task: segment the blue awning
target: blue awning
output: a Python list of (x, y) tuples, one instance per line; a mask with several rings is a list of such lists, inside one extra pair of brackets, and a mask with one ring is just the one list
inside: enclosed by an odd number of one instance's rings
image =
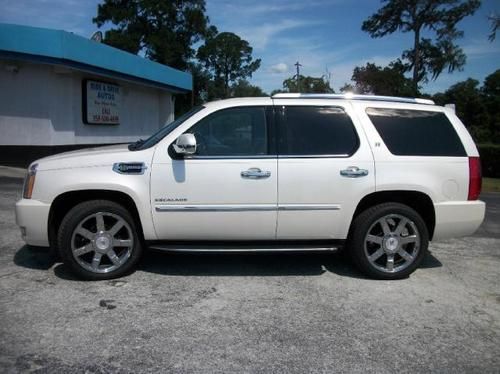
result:
[(0, 58), (23, 60), (67, 66), (78, 70), (85, 71), (104, 76), (131, 81), (142, 84), (153, 86), (176, 93), (182, 93), (192, 90), (192, 75), (175, 69), (89, 39), (65, 31), (9, 24), (0, 24)]

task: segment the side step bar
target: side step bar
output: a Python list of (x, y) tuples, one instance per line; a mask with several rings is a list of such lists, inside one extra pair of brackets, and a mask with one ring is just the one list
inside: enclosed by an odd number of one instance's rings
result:
[(213, 243), (202, 242), (198, 243), (160, 243), (150, 244), (148, 248), (161, 251), (170, 252), (197, 253), (261, 253), (284, 252), (336, 252), (340, 250), (342, 245), (335, 243), (275, 243), (246, 243), (242, 244), (232, 243)]

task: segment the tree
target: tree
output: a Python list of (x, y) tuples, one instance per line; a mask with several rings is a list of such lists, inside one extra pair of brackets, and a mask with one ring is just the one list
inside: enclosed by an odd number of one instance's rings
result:
[(469, 78), (466, 80), (455, 84), (450, 87), (443, 93), (437, 93), (432, 98), (438, 105), (455, 104), (455, 110), (457, 115), (468, 128), (476, 142), (488, 142), (493, 134), (491, 126), (491, 119), (488, 107), (488, 103), (482, 89), (479, 88), (479, 81)]
[(212, 79), (217, 83), (222, 84), (224, 97), (230, 97), (230, 85), (240, 79), (244, 79), (251, 76), (260, 66), (261, 59), (253, 60), (252, 55), (253, 49), (246, 40), (242, 40), (238, 35), (228, 32), (222, 32), (213, 37), (207, 38), (204, 45), (199, 48), (197, 53), (197, 57), (200, 62), (209, 73)]
[[(200, 105), (209, 100), (209, 94), (212, 90), (213, 83), (209, 74), (206, 72), (201, 64), (195, 61), (191, 61), (189, 64), (188, 69), (192, 75), (193, 79), (193, 105)], [(191, 105), (185, 105), (188, 103), (182, 102), (181, 107), (179, 113), (187, 111)]]
[(481, 89), (488, 112), (489, 118), (489, 127), (491, 136), (488, 140), (488, 142), (499, 144), (500, 142), (500, 68), (485, 78), (485, 80), (482, 89)]
[(99, 28), (109, 22), (115, 26), (105, 32), (104, 43), (137, 54), (143, 51), (147, 57), (157, 62), (182, 70), (187, 70), (189, 61), (196, 55), (193, 45), (216, 32), (215, 26), (209, 27), (209, 19), (205, 14), (205, 0), (166, 1), (144, 0), (104, 0), (103, 4), (99, 4), (97, 14), (93, 21)]
[(231, 86), (231, 97), (263, 97), (268, 96), (260, 87), (252, 85), (247, 81), (243, 79), (239, 79), (235, 84)]
[(411, 79), (405, 77), (404, 75), (405, 69), (401, 61), (398, 60), (383, 68), (372, 63), (368, 63), (363, 67), (355, 67), (352, 77), (352, 81), (355, 82), (354, 92), (362, 94), (368, 94), (394, 96), (414, 96), (414, 90)]
[(486, 77), (483, 86), (482, 90), (485, 95), (492, 98), (495, 97), (500, 97), (500, 68), (493, 73)]
[(282, 93), (286, 93), (286, 91), (282, 89), (275, 89), (271, 91), (270, 95), (271, 97), (277, 94)]
[(437, 93), (431, 97), (438, 105), (455, 104), (456, 112), (458, 116), (468, 128), (475, 141), (479, 143), (500, 143), (500, 69), (486, 77), (482, 87), (479, 87), (479, 81), (470, 78), (464, 81), (456, 83), (450, 87), (443, 93)]
[[(463, 36), (463, 32), (456, 28), (457, 23), (465, 17), (474, 14), (480, 5), (480, 0), (382, 0), (386, 4), (362, 23), (362, 30), (368, 32), (372, 38), (384, 37), (397, 31), (413, 33), (413, 49), (404, 51), (402, 57), (406, 62), (406, 71), (413, 71), (413, 86), (414, 94), (418, 93), (418, 86), (420, 82), (427, 82), (429, 75), (435, 80), (446, 67), (449, 72), (462, 69), (466, 61), (466, 57), (462, 49), (455, 44), (455, 40)], [(435, 41), (428, 38), (422, 38), (422, 34), (426, 31), (435, 33)]]
[(283, 83), (283, 92), (290, 92), (313, 93), (334, 93), (334, 90), (330, 86), (329, 82), (322, 77), (315, 77), (299, 75), (299, 84), (297, 87), (297, 80), (296, 76), (286, 79)]
[(356, 89), (353, 85), (349, 83), (345, 83), (340, 89), (340, 92), (345, 93), (357, 93)]
[(487, 18), (490, 20), (491, 24), (491, 32), (489, 36), (489, 39), (491, 42), (495, 40), (496, 36), (497, 29), (500, 27), (500, 15), (493, 13)]

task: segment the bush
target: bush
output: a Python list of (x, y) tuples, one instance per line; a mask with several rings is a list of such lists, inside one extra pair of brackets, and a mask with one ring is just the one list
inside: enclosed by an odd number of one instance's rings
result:
[(500, 144), (478, 144), (477, 146), (481, 157), (482, 171), (483, 177), (500, 178)]

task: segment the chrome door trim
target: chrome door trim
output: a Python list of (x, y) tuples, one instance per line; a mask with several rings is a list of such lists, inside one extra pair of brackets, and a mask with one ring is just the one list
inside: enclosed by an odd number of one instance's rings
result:
[(279, 154), (278, 159), (296, 159), (294, 158), (300, 159), (321, 158), (347, 158), (352, 156), (353, 155), (345, 154), (327, 154), (307, 155), (290, 155), (282, 154), (284, 155)]
[(157, 212), (241, 212), (258, 211), (262, 212), (267, 211), (326, 211), (340, 210), (340, 205), (336, 204), (282, 204), (278, 206), (269, 204), (265, 204), (261, 205), (158, 205), (154, 207)]
[(183, 159), (186, 160), (236, 160), (257, 159), (277, 159), (278, 155), (252, 155), (244, 156), (246, 155), (239, 156), (235, 155), (231, 156), (200, 156), (194, 155), (192, 156), (184, 156)]
[(282, 154), (278, 155), (259, 155), (239, 156), (235, 155), (231, 156), (207, 156), (187, 155), (183, 157), (183, 160), (235, 160), (258, 159), (299, 159), (322, 158), (348, 158), (352, 156), (348, 154), (320, 154), (298, 155), (288, 155)]
[(308, 211), (329, 210), (340, 210), (340, 205), (336, 204), (280, 204), (278, 208), (279, 211)]
[(267, 205), (166, 205), (156, 206), (155, 209), (158, 212), (234, 212), (257, 211), (276, 211), (276, 206), (269, 204)]

